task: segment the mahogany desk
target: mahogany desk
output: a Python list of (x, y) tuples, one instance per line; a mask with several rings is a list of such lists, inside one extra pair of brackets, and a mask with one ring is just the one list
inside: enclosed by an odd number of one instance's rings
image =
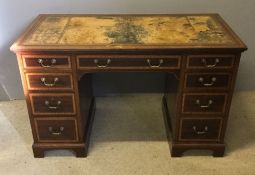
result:
[(167, 73), (165, 93), (162, 104), (167, 132), (169, 140), (172, 157), (181, 156), (184, 151), (191, 149), (208, 149), (213, 151), (213, 156), (223, 156), (225, 148), (224, 139), (233, 92), (241, 53), (247, 49), (245, 45), (223, 20), (218, 14), (187, 14), (185, 15), (39, 15), (31, 25), (10, 49), (16, 53), (25, 94), (34, 141), (33, 147), (34, 157), (44, 157), (44, 150), (57, 149), (69, 149), (76, 152), (77, 157), (86, 157), (89, 144), (89, 138), (95, 110), (95, 102), (91, 85), (91, 74), (97, 72), (122, 72), (130, 71), (163, 72)]

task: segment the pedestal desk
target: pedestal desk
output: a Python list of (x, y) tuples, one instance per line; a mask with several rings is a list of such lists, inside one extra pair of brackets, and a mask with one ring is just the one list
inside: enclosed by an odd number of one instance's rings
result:
[(172, 158), (181, 156), (184, 151), (191, 149), (208, 149), (213, 151), (213, 156), (223, 156), (225, 148), (224, 137), (241, 53), (247, 49), (245, 45), (223, 20), (218, 14), (154, 15), (54, 15), (48, 14), (38, 16), (30, 26), (13, 45), (10, 49), (16, 53), (23, 85), (34, 140), (33, 147), (34, 157), (44, 157), (44, 151), (54, 149), (69, 149), (75, 151), (77, 157), (86, 157), (89, 144), (89, 139), (96, 105), (91, 84), (92, 75), (96, 72), (162, 72), (166, 73), (165, 93), (162, 102), (162, 106)]

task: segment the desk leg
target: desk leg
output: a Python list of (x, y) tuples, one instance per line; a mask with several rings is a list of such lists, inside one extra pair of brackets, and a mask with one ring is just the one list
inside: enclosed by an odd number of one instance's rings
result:
[(58, 149), (68, 150), (72, 151), (76, 153), (76, 157), (86, 157), (87, 155), (86, 149), (86, 145), (83, 143), (34, 143), (32, 147), (33, 149), (34, 157), (37, 158), (43, 158), (45, 154), (45, 151), (54, 150), (60, 150)]
[(95, 110), (95, 100), (93, 97), (90, 105), (88, 118), (84, 133), (84, 142), (80, 143), (34, 143), (32, 147), (33, 149), (34, 157), (37, 158), (43, 158), (45, 154), (45, 151), (51, 150), (64, 149), (70, 150), (76, 153), (76, 157), (87, 157), (88, 150), (90, 137), (92, 126), (94, 118)]
[(212, 152), (213, 157), (222, 157), (224, 156), (225, 148), (225, 144), (191, 144), (179, 143), (176, 143), (172, 144), (171, 152), (171, 156), (174, 157), (181, 157), (185, 151), (198, 149), (203, 150), (211, 150)]
[(88, 118), (87, 123), (85, 127), (84, 137), (85, 145), (85, 149), (80, 151), (75, 152), (77, 153), (77, 157), (82, 157), (83, 154), (85, 158), (86, 157), (88, 153), (88, 151), (90, 139), (91, 132), (93, 124), (95, 112), (96, 106), (95, 98), (92, 98), (91, 104), (90, 106)]
[(44, 158), (44, 150), (37, 147), (35, 146), (37, 145), (33, 144), (32, 149), (33, 149), (33, 153), (35, 158)]
[(169, 113), (167, 106), (167, 103), (165, 97), (163, 97), (162, 102), (162, 108), (164, 117), (166, 132), (168, 138), (169, 146), (171, 154), (171, 157), (181, 157), (185, 151), (195, 149), (203, 149), (212, 150), (213, 152), (213, 157), (222, 157), (224, 156), (225, 148), (225, 144), (214, 144), (212, 143), (208, 144), (204, 143), (206, 144), (184, 143), (176, 143), (173, 139), (173, 133), (170, 116)]
[(183, 153), (186, 150), (180, 149), (173, 144), (173, 135), (172, 135), (173, 133), (171, 121), (169, 112), (167, 106), (167, 104), (165, 96), (164, 96), (162, 100), (162, 108), (164, 119), (165, 126), (167, 138), (168, 138), (169, 147), (171, 154), (172, 157), (181, 157)]

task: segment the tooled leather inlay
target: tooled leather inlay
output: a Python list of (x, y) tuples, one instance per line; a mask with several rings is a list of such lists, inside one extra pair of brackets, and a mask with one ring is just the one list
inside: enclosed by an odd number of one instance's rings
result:
[(230, 36), (217, 20), (210, 16), (47, 16), (23, 41), (22, 45), (108, 45), (112, 44), (123, 45), (128, 44), (151, 45), (155, 44), (178, 45), (189, 45), (193, 44), (196, 45), (205, 44), (212, 45), (235, 44), (235, 40)]

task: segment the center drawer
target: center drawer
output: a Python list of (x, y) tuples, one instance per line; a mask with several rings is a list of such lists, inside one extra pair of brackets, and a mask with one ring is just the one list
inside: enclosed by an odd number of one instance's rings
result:
[(104, 56), (88, 55), (79, 55), (81, 56), (77, 56), (77, 61), (78, 69), (108, 69), (106, 68), (113, 69), (119, 69), (117, 68), (126, 69), (140, 69), (138, 68), (145, 69), (179, 69), (180, 67), (180, 56), (173, 56), (165, 55), (155, 56), (149, 55), (151, 56), (139, 55), (111, 55), (107, 56), (103, 55)]
[(75, 102), (74, 98), (74, 94), (70, 93), (50, 93), (46, 94), (38, 93), (30, 93), (29, 95), (31, 103), (32, 111), (34, 115), (72, 115), (76, 114)]

